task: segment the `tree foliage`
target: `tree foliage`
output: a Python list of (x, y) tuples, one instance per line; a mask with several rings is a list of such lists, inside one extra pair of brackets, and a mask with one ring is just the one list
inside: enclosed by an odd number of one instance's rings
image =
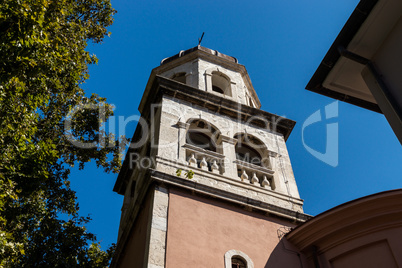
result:
[(108, 33), (106, 28), (112, 24), (114, 11), (109, 0), (2, 0), (0, 7), (0, 182), (0, 267), (106, 267), (113, 250), (101, 251), (99, 245), (95, 243), (95, 237), (84, 228), (89, 219), (79, 216), (75, 193), (69, 186), (69, 177), (70, 169), (75, 163), (82, 169), (86, 163), (92, 160), (106, 171), (117, 172), (120, 166), (120, 152), (114, 137), (99, 130), (99, 110), (87, 109), (76, 113), (69, 133), (81, 141), (95, 141), (101, 138), (107, 141), (105, 146), (98, 146), (92, 149), (75, 147), (66, 137), (65, 121), (69, 119), (67, 115), (76, 105), (91, 104), (100, 106), (106, 111), (102, 120), (106, 120), (113, 113), (104, 98), (95, 95), (87, 96), (81, 86), (88, 77), (88, 65), (97, 63), (97, 58), (86, 50), (88, 42), (99, 44)]

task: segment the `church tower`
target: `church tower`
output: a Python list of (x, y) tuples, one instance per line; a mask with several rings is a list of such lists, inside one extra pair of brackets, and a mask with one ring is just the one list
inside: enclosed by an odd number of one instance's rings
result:
[(302, 205), (285, 143), (295, 125), (294, 121), (260, 110), (261, 105), (245, 68), (235, 58), (201, 46), (197, 46), (161, 61), (161, 65), (152, 71), (139, 107), (141, 116), (130, 147), (113, 190), (124, 196), (116, 253), (111, 267), (150, 267), (154, 268), (203, 267), (264, 267), (271, 253), (277, 246), (283, 231), (305, 221), (309, 216), (303, 213)]

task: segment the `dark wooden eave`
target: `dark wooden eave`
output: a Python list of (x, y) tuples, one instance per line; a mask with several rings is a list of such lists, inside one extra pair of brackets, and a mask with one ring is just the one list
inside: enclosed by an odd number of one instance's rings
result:
[(361, 0), (346, 23), (333, 43), (322, 61), (307, 85), (306, 89), (310, 91), (355, 105), (370, 110), (380, 113), (382, 113), (378, 105), (374, 103), (329, 89), (324, 87), (323, 84), (328, 75), (339, 59), (340, 58), (339, 47), (347, 47), (361, 27), (378, 1), (379, 0)]

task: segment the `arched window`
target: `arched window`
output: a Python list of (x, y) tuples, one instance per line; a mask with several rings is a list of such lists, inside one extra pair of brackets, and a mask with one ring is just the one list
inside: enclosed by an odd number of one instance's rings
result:
[(238, 140), (235, 147), (236, 154), (236, 158), (241, 161), (250, 163), (256, 165), (269, 168), (270, 164), (268, 158), (268, 151), (264, 143), (258, 139), (252, 136), (247, 134), (242, 133), (238, 134), (233, 137)]
[(208, 135), (195, 129), (190, 129), (187, 134), (186, 138), (186, 142), (195, 146), (208, 150), (216, 152), (216, 148), (215, 144)]
[(247, 268), (247, 265), (245, 261), (239, 256), (233, 256), (232, 259), (232, 264), (231, 268)]
[(246, 162), (256, 165), (261, 166), (261, 160), (262, 158), (260, 154), (254, 149), (250, 146), (246, 144), (241, 143), (237, 143), (235, 148), (236, 154), (236, 159)]
[(244, 253), (238, 250), (230, 250), (226, 252), (224, 257), (225, 261), (225, 268), (254, 268), (254, 265), (251, 259)]
[(187, 121), (188, 127), (186, 134), (186, 144), (182, 146), (186, 148), (186, 160), (190, 166), (194, 166), (203, 170), (207, 170), (211, 172), (222, 174), (226, 171), (222, 161), (224, 158), (222, 151), (221, 133), (215, 126), (201, 119), (191, 119)]
[(222, 94), (230, 96), (232, 96), (230, 79), (225, 75), (219, 72), (218, 72), (214, 71), (216, 72), (212, 72), (212, 91)]
[(237, 141), (235, 148), (237, 168), (237, 173), (240, 179), (244, 182), (251, 183), (254, 185), (263, 187), (271, 190), (275, 190), (274, 173), (271, 169), (272, 167), (269, 159), (270, 155), (266, 145), (259, 139), (249, 134), (245, 133), (237, 133), (234, 137)]
[(217, 145), (216, 143), (219, 136), (219, 132), (216, 128), (209, 124), (201, 120), (196, 119), (189, 122), (190, 125), (186, 137), (186, 143), (190, 144), (209, 151), (217, 152)]
[(182, 73), (178, 73), (172, 76), (174, 77), (170, 78), (176, 81), (179, 82), (186, 84), (186, 73), (184, 72), (180, 72)]

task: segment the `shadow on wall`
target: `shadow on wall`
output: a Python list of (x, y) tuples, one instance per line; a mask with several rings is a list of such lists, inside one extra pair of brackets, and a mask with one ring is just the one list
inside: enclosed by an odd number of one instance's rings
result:
[(284, 268), (282, 267), (291, 268), (298, 268), (309, 267), (306, 262), (303, 256), (298, 251), (295, 246), (292, 245), (286, 238), (282, 238), (274, 249), (266, 263), (265, 268)]

